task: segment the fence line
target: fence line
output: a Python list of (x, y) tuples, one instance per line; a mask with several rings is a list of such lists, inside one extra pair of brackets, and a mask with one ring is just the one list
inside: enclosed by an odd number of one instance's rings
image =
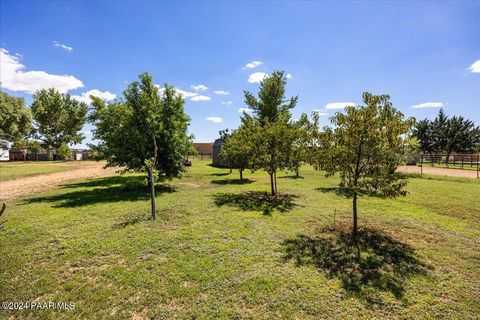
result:
[(423, 166), (428, 165), (432, 167), (439, 167), (456, 169), (467, 170), (475, 170), (478, 180), (480, 177), (480, 153), (472, 154), (452, 154), (440, 153), (430, 154), (420, 154), (420, 162), (421, 174), (423, 174)]

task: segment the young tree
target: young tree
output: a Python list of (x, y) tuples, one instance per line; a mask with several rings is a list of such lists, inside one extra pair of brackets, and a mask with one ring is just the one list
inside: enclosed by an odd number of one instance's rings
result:
[(31, 107), (32, 112), (40, 138), (50, 147), (54, 148), (54, 159), (58, 159), (58, 153), (59, 149), (62, 145), (75, 144), (79, 143), (85, 138), (80, 132), (87, 119), (87, 114), (88, 108), (86, 104), (82, 102), (78, 102), (67, 94), (61, 94), (53, 88), (38, 90), (34, 96), (34, 101)]
[(345, 113), (336, 113), (331, 119), (334, 128), (325, 127), (323, 132), (319, 135), (321, 151), (321, 156), (317, 159), (316, 168), (325, 170), (328, 175), (340, 174), (340, 191), (352, 197), (353, 219), (353, 234), (356, 238), (358, 228), (357, 199), (358, 195), (368, 195), (384, 197), (395, 197), (407, 193), (401, 189), (406, 185), (406, 181), (402, 180), (396, 172), (397, 165), (403, 164), (405, 151), (410, 140), (408, 134), (414, 122), (413, 118), (405, 119), (402, 113), (395, 109), (389, 100), (389, 95), (376, 96), (366, 92), (362, 95), (365, 106), (350, 106), (345, 108)]
[(14, 142), (24, 138), (31, 133), (32, 127), (32, 118), (30, 110), (26, 107), (24, 99), (22, 98), (11, 96), (3, 92), (0, 92), (0, 139), (3, 139)]
[(245, 127), (241, 125), (238, 129), (230, 133), (226, 130), (220, 132), (222, 140), (222, 144), (221, 155), (222, 159), (232, 168), (239, 169), (240, 179), (243, 183), (243, 171), (251, 167), (252, 152), (250, 142), (250, 136), (248, 131)]
[(187, 132), (190, 118), (184, 113), (184, 101), (173, 87), (166, 85), (159, 96), (159, 90), (153, 83), (152, 77), (147, 72), (139, 75), (140, 81), (134, 81), (124, 92), (124, 101), (118, 101), (107, 104), (99, 98), (92, 97), (93, 111), (89, 119), (96, 127), (93, 133), (93, 137), (101, 142), (94, 149), (107, 160), (107, 165), (123, 167), (125, 171), (147, 172), (151, 192), (152, 218), (156, 219), (155, 184), (155, 176), (160, 180), (172, 179), (179, 176), (186, 170), (183, 161), (191, 146), (192, 138)]
[(58, 158), (62, 160), (67, 160), (72, 157), (72, 152), (68, 145), (64, 144), (63, 145), (62, 144), (58, 150)]
[(38, 153), (39, 153), (41, 149), (41, 143), (35, 140), (19, 139), (14, 142), (14, 147), (15, 147), (28, 150), (32, 152), (33, 153), (37, 154), (36, 156), (36, 160), (38, 160)]
[(311, 138), (309, 133), (312, 125), (309, 120), (307, 114), (302, 114), (300, 118), (290, 124), (290, 135), (288, 140), (289, 144), (287, 147), (290, 149), (284, 154), (288, 157), (287, 160), (287, 166), (288, 170), (295, 172), (296, 177), (299, 178), (299, 170), (302, 164), (308, 162), (308, 151), (311, 144)]
[(253, 168), (262, 167), (270, 175), (271, 191), (272, 195), (277, 194), (276, 181), (276, 174), (278, 170), (282, 170), (288, 167), (286, 159), (290, 156), (286, 148), (286, 141), (281, 139), (288, 137), (290, 133), (289, 123), (291, 116), (291, 109), (295, 107), (298, 99), (297, 96), (285, 100), (285, 90), (287, 78), (284, 72), (276, 71), (262, 81), (257, 98), (248, 91), (244, 91), (246, 105), (250, 107), (253, 111), (253, 116), (244, 113), (242, 121), (249, 127), (250, 133), (252, 138), (250, 142), (253, 152)]

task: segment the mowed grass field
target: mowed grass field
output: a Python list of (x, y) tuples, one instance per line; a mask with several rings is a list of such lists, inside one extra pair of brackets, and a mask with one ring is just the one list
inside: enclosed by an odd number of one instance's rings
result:
[(61, 319), (146, 319), (150, 318), (205, 319), (386, 319), (439, 319), (477, 319), (480, 312), (480, 185), (479, 180), (429, 177), (409, 178), (408, 196), (394, 200), (360, 198), (359, 205), (361, 255), (359, 260), (348, 236), (351, 220), (351, 201), (329, 191), (338, 181), (308, 167), (302, 167), (300, 180), (285, 174), (278, 174), (278, 188), (281, 195), (273, 199), (262, 193), (269, 190), (268, 177), (262, 172), (245, 174), (247, 182), (240, 185), (237, 172), (211, 167), (208, 161), (195, 161), (184, 178), (163, 184), (157, 188), (158, 220), (150, 220), (148, 189), (143, 186), (144, 176), (124, 175), (84, 181), (9, 203), (3, 218), (7, 220), (4, 231), (0, 231), (0, 301), (70, 301), (75, 303), (75, 310), (0, 310), (0, 318)]
[(34, 176), (47, 173), (67, 171), (72, 169), (79, 168), (83, 163), (75, 161), (37, 161), (39, 162), (31, 161), (19, 161), (17, 162), (0, 162), (0, 182), (3, 181), (11, 180), (30, 176)]

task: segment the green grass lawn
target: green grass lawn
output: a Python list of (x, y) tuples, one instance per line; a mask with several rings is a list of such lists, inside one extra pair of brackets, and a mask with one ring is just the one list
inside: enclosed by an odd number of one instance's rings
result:
[(246, 174), (247, 182), (240, 185), (237, 173), (208, 166), (208, 161), (195, 161), (184, 178), (157, 187), (158, 220), (150, 221), (148, 188), (142, 186), (144, 176), (128, 175), (89, 180), (9, 203), (5, 215), (5, 229), (0, 232), (0, 301), (73, 301), (76, 309), (67, 311), (38, 310), (0, 311), (0, 317), (67, 319), (117, 318), (146, 318), (212, 319), (219, 318), (273, 319), (365, 318), (476, 319), (480, 313), (480, 184), (477, 180), (426, 177), (409, 178), (408, 196), (397, 200), (363, 199), (359, 201), (360, 226), (364, 227), (360, 233), (361, 255), (359, 260), (348, 236), (351, 220), (351, 202), (327, 190), (338, 182), (335, 178), (327, 178), (308, 167), (302, 168), (300, 180), (282, 173), (278, 179), (279, 197), (271, 198), (262, 192), (270, 190), (265, 173)]
[(47, 162), (47, 161), (34, 162), (26, 161), (20, 161), (16, 162), (10, 162), (0, 163), (0, 181), (4, 181), (16, 179), (25, 177), (38, 175), (48, 173), (65, 171), (70, 170), (74, 168), (80, 167), (81, 163), (77, 162), (51, 161)]

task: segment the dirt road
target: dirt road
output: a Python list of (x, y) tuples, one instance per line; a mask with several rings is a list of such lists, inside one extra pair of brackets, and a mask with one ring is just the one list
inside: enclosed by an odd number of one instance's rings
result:
[(114, 169), (103, 169), (104, 164), (95, 162), (86, 162), (80, 167), (72, 168), (72, 170), (50, 173), (10, 180), (0, 182), (0, 200), (9, 200), (22, 197), (55, 188), (62, 184), (78, 180), (82, 180), (87, 178), (108, 176), (114, 174)]
[[(423, 174), (435, 175), (448, 176), (454, 177), (477, 178), (477, 172), (473, 170), (469, 170), (453, 169), (433, 167), (427, 166), (423, 166)], [(397, 171), (408, 173), (416, 173), (420, 174), (421, 173), (420, 169), (422, 168), (415, 166), (400, 166)]]

